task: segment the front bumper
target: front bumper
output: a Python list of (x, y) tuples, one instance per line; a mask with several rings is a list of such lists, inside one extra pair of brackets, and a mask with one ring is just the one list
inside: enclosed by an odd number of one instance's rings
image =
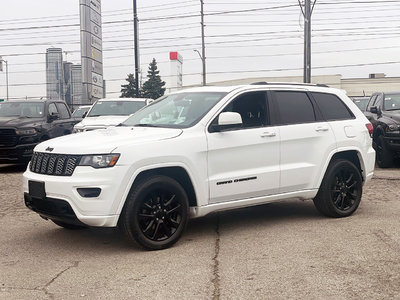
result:
[[(58, 176), (38, 174), (30, 171), (28, 166), (27, 170), (23, 175), (23, 191), (30, 199), (28, 182), (33, 181), (44, 182), (45, 186), (45, 200), (48, 204), (55, 205), (56, 202), (63, 201), (68, 204), (76, 218), (80, 222), (86, 225), (91, 226), (112, 227), (116, 226), (118, 221), (121, 202), (125, 200), (126, 188), (128, 184), (124, 179), (128, 170), (126, 166), (116, 166), (112, 168), (100, 169), (84, 166), (77, 166), (72, 176)], [(96, 197), (83, 197), (78, 193), (78, 188), (101, 188), (101, 193)], [(40, 214), (46, 216), (46, 212), (36, 211)], [(70, 213), (65, 212), (61, 214), (69, 217)], [(53, 218), (49, 215), (48, 218)]]
[(1, 147), (0, 150), (0, 163), (26, 162), (29, 161), (33, 153), (33, 150), (37, 143), (33, 144), (26, 144), (20, 145), (13, 147)]
[(400, 134), (398, 135), (388, 135), (384, 137), (386, 144), (390, 150), (395, 151), (400, 151)]
[(85, 225), (81, 222), (80, 222), (69, 203), (63, 200), (58, 199), (50, 198), (41, 199), (32, 197), (28, 193), (24, 193), (24, 197), (25, 205), (30, 209), (37, 213), (44, 218), (64, 222), (69, 224), (80, 225)]

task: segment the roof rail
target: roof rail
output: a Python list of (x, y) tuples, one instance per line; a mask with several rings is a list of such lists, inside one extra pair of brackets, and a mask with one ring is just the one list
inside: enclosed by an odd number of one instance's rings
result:
[(279, 82), (271, 82), (259, 81), (261, 82), (256, 82), (249, 84), (252, 85), (289, 85), (306, 86), (310, 86), (325, 87), (329, 87), (329, 86), (325, 84), (321, 84), (303, 83), (299, 83), (285, 82), (287, 83)]

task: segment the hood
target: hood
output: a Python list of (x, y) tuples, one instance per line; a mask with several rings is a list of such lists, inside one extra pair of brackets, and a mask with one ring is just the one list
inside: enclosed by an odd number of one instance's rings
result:
[(400, 125), (400, 110), (395, 110), (391, 111), (383, 111), (382, 114), (386, 119), (390, 119), (393, 123)]
[(53, 139), (43, 142), (37, 146), (34, 150), (40, 152), (47, 152), (46, 149), (53, 149), (50, 153), (67, 154), (106, 154), (111, 152), (117, 147), (125, 145), (139, 145), (144, 143), (174, 138), (178, 136), (182, 133), (181, 129), (143, 127), (110, 127), (105, 129), (101, 129), (68, 135)]
[(42, 118), (36, 118), (16, 117), (0, 117), (0, 127), (13, 127), (17, 128), (24, 127), (35, 127), (42, 124), (44, 122)]
[(94, 127), (101, 127), (114, 126), (119, 124), (126, 120), (129, 116), (130, 115), (127, 115), (123, 116), (106, 116), (88, 117), (84, 118), (81, 122), (75, 125), (78, 128), (89, 127), (93, 126)]

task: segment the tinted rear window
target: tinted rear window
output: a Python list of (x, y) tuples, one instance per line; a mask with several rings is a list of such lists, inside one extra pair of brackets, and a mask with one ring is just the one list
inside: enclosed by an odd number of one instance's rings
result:
[(325, 120), (330, 121), (339, 120), (352, 119), (353, 117), (346, 105), (336, 95), (324, 93), (315, 93), (311, 93), (315, 100), (325, 119)]
[(311, 102), (306, 93), (302, 92), (280, 91), (276, 91), (275, 95), (277, 102), (278, 109), (280, 114), (280, 124), (295, 124), (315, 122), (316, 120), (315, 116), (314, 109)]

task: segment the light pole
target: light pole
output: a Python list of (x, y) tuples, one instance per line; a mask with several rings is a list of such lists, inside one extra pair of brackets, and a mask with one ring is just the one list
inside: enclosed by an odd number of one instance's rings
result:
[(203, 76), (203, 86), (207, 85), (206, 84), (206, 60), (205, 49), (205, 45), (204, 26), (205, 28), (204, 19), (204, 1), (202, 0), (200, 0), (201, 6), (201, 27), (202, 45), (202, 52), (201, 56), (199, 52), (199, 54), (202, 60)]
[[(2, 62), (4, 62), (6, 67), (6, 86), (7, 98), (7, 102), (9, 99), (9, 91), (8, 84), (9, 86), (8, 81), (8, 62), (0, 57), (0, 66)], [(2, 71), (2, 65), (0, 68), (0, 71)]]
[(136, 96), (138, 99), (140, 94), (139, 91), (139, 53), (138, 34), (138, 23), (137, 8), (137, 4), (136, 0), (133, 0), (133, 5), (134, 25), (134, 47), (135, 67), (135, 82)]
[(203, 77), (202, 85), (204, 86), (206, 85), (205, 78), (205, 62), (202, 55), (201, 54), (197, 49), (194, 49), (193, 51), (198, 53), (199, 56), (202, 61), (203, 68), (202, 71), (202, 79)]

